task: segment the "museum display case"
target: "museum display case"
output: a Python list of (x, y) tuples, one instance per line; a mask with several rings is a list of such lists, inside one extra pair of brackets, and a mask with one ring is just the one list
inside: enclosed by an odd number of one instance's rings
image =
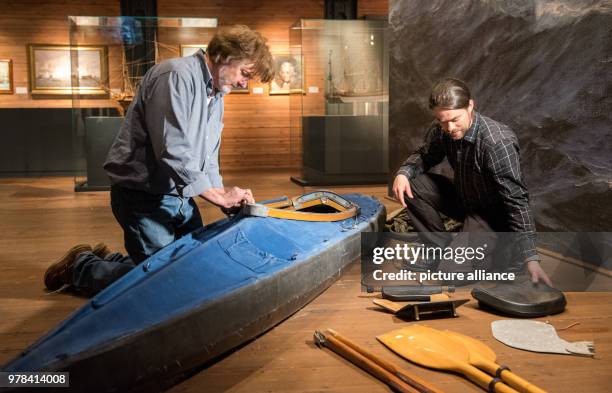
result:
[(29, 47), (32, 77), (37, 92), (50, 96), (72, 96), (72, 128), (73, 140), (79, 174), (75, 178), (75, 190), (80, 191), (104, 190), (109, 188), (109, 182), (102, 166), (109, 148), (123, 120), (123, 115), (131, 102), (141, 78), (152, 65), (168, 58), (191, 55), (201, 47), (205, 48), (217, 29), (217, 18), (172, 18), (69, 16), (68, 20), (70, 36), (70, 46), (46, 45), (33, 45)]
[(302, 19), (290, 28), (290, 55), (300, 73), (300, 87), (290, 89), (291, 153), (299, 167), (291, 179), (302, 185), (322, 185), (386, 183), (388, 168), (388, 55), (387, 22), (380, 20), (324, 20)]

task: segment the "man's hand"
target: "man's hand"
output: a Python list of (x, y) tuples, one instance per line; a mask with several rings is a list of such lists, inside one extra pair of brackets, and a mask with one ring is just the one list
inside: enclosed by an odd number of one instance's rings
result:
[(234, 206), (240, 206), (243, 202), (250, 203), (254, 203), (254, 199), (252, 193), (250, 189), (242, 189), (238, 187), (232, 187), (225, 190), (223, 197), (230, 203)]
[(252, 193), (251, 189), (245, 189), (246, 194), (246, 198), (245, 199), (246, 203), (253, 204), (255, 203), (255, 200)]
[(407, 207), (406, 203), (404, 199), (404, 194), (407, 194), (408, 197), (412, 199), (413, 195), (411, 189), (408, 178), (404, 175), (400, 174), (401, 175), (397, 175), (394, 181), (392, 189), (396, 199), (401, 203), (403, 207)]
[(243, 203), (255, 203), (254, 198), (250, 189), (242, 189), (238, 187), (230, 187), (232, 188), (216, 189), (215, 188), (207, 190), (200, 195), (203, 198), (223, 209), (231, 209), (236, 207), (240, 207)]
[(531, 282), (536, 283), (541, 281), (549, 286), (553, 286), (552, 282), (544, 271), (540, 265), (539, 261), (535, 260), (527, 261), (527, 269), (531, 277)]

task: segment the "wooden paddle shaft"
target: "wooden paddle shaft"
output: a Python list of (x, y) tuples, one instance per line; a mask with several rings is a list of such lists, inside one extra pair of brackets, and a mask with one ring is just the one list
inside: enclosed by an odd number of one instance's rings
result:
[[(546, 391), (536, 386), (508, 370), (504, 369), (500, 374), (501, 379), (509, 385), (516, 389), (522, 393), (546, 393)], [(488, 374), (496, 375), (501, 366), (493, 362), (489, 361), (485, 359), (480, 359), (479, 364), (483, 367), (479, 367), (490, 373)]]
[(464, 344), (469, 353), (469, 363), (483, 370), (492, 375), (498, 376), (506, 383), (517, 390), (522, 393), (546, 393), (545, 391), (513, 373), (506, 368), (502, 369), (500, 365), (496, 363), (496, 356), (492, 349), (485, 344), (469, 336), (464, 335), (460, 333), (449, 331), (442, 331), (449, 337)]
[(503, 370), (500, 374), (502, 380), (508, 384), (515, 388), (522, 393), (546, 393), (546, 391), (529, 382), (508, 370)]
[[(488, 390), (493, 378), (487, 374), (475, 367), (469, 364), (465, 363), (461, 363), (461, 372), (471, 380), (480, 386)], [(519, 393), (514, 389), (504, 384), (504, 383), (499, 382), (494, 385), (494, 391), (501, 393)]]
[(349, 339), (343, 336), (334, 330), (332, 329), (327, 329), (326, 332), (328, 337), (333, 337), (344, 344), (388, 371), (398, 376), (405, 382), (416, 389), (421, 393), (443, 393), (443, 392), (431, 385), (429, 383), (415, 375), (404, 370), (398, 367), (394, 364), (379, 357), (361, 347)]
[(332, 336), (326, 336), (319, 332), (315, 332), (315, 340), (317, 340), (317, 333), (322, 335), (324, 338), (318, 342), (320, 343), (351, 362), (374, 376), (384, 382), (397, 392), (404, 393), (420, 393), (397, 377), (378, 365), (341, 342)]

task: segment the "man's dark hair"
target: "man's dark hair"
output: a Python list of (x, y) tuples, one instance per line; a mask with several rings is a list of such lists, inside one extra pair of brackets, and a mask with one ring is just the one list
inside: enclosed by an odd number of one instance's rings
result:
[(472, 97), (469, 88), (466, 83), (458, 79), (452, 78), (444, 78), (436, 83), (432, 89), (429, 101), (429, 108), (433, 109), (436, 107), (446, 109), (458, 109), (467, 108), (469, 105), (469, 101)]

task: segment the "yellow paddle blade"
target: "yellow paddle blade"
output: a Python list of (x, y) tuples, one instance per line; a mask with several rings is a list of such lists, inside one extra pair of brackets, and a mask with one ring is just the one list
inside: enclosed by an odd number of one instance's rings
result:
[(496, 362), (496, 355), (494, 351), (487, 345), (479, 340), (469, 336), (460, 333), (447, 330), (444, 330), (443, 333), (452, 338), (463, 344), (471, 355), (474, 353), (486, 360), (492, 362)]
[(444, 335), (439, 332), (420, 325), (411, 325), (411, 326), (392, 331), (377, 337), (379, 341), (399, 355), (415, 363), (432, 368), (456, 371), (463, 373), (469, 359), (469, 354), (464, 346), (451, 338)]
[[(412, 325), (379, 336), (376, 338), (389, 348), (401, 356), (415, 363), (432, 368), (459, 372), (483, 388), (488, 388), (493, 378), (470, 364), (470, 352), (459, 340), (436, 329), (420, 325)], [(501, 393), (518, 393), (517, 391), (499, 382), (495, 387), (495, 391)]]

